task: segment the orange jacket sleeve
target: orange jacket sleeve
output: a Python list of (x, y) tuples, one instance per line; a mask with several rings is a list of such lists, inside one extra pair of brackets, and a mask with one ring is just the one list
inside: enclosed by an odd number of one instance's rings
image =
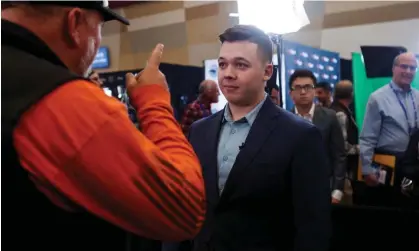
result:
[(148, 238), (163, 240), (178, 240), (191, 239), (196, 235), (203, 223), (205, 211), (205, 194), (201, 168), (196, 155), (173, 117), (170, 102), (170, 94), (163, 87), (155, 85), (142, 86), (136, 89), (132, 96), (132, 100), (137, 108), (138, 116), (142, 130), (138, 130), (129, 119), (125, 106), (115, 99), (105, 95), (101, 89), (85, 81), (78, 80), (65, 84), (44, 98), (23, 115), (14, 133), (15, 146), (22, 165), (28, 172), (38, 188), (56, 204), (68, 209), (68, 201), (106, 220), (127, 230)]

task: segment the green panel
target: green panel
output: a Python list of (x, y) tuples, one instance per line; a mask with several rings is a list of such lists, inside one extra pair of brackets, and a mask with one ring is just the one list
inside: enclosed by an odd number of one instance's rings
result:
[(412, 87), (419, 90), (419, 73), (417, 73), (413, 82), (412, 83)]

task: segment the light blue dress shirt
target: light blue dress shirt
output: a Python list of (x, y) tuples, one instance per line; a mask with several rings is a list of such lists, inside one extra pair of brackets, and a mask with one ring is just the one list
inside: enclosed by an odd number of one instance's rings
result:
[[(419, 91), (414, 89), (410, 91), (404, 91), (395, 84), (391, 82), (371, 94), (367, 104), (363, 126), (360, 136), (360, 155), (362, 166), (362, 172), (364, 175), (373, 173), (377, 170), (371, 167), (373, 157), (375, 149), (381, 149), (385, 151), (397, 152), (401, 153), (405, 151), (408, 145), (410, 137), (409, 132), (409, 126), (414, 128), (419, 126), (419, 120), (415, 118), (415, 110), (419, 113)], [(397, 95), (406, 108), (408, 120), (398, 100)], [(410, 94), (414, 98), (416, 109), (414, 107)], [(394, 92), (390, 85), (394, 88)]]
[(218, 146), (218, 152), (217, 156), (218, 164), (218, 170), (219, 178), (218, 182), (220, 194), (221, 194), (223, 190), (228, 177), (231, 170), (235, 162), (237, 156), (240, 150), (246, 139), (251, 127), (255, 120), (262, 106), (266, 99), (267, 96), (266, 93), (264, 99), (251, 111), (244, 117), (238, 120), (233, 121), (230, 110), (228, 104), (226, 105), (224, 113), (223, 123), (221, 128), (219, 141)]

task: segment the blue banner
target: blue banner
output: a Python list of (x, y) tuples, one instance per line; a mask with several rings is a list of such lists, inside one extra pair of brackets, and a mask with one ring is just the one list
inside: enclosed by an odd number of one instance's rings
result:
[(110, 64), (109, 55), (109, 49), (106, 47), (100, 47), (98, 50), (98, 51), (92, 64), (92, 69), (100, 69), (109, 68)]
[(325, 81), (331, 83), (332, 88), (340, 79), (340, 61), (339, 54), (335, 52), (327, 51), (307, 46), (293, 42), (287, 41), (283, 41), (284, 55), (285, 81), (284, 83), (286, 92), (285, 99), (286, 110), (290, 110), (294, 105), (289, 93), (290, 90), (288, 82), (291, 75), (296, 69), (306, 69), (312, 71), (316, 77), (318, 82)]

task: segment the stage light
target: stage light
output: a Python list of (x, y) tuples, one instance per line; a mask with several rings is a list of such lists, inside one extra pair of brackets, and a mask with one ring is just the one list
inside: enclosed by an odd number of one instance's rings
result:
[(268, 33), (276, 47), (276, 52), (273, 56), (273, 63), (278, 66), (276, 81), (281, 93), (280, 104), (285, 109), (285, 101), (286, 90), (285, 85), (280, 83), (285, 83), (285, 78), (283, 62), (283, 35), (286, 34), (296, 32), (310, 23), (304, 7), (304, 0), (259, 0), (255, 1), (251, 0), (237, 0), (238, 8), (238, 13), (230, 13), (230, 17), (239, 17), (239, 24), (253, 25)]
[(238, 16), (240, 24), (254, 25), (268, 33), (273, 33), (279, 35), (295, 32), (310, 23), (304, 8), (304, 0), (260, 0), (256, 1), (248, 0), (237, 0), (238, 8), (238, 13), (231, 13), (230, 16), (234, 18)]

